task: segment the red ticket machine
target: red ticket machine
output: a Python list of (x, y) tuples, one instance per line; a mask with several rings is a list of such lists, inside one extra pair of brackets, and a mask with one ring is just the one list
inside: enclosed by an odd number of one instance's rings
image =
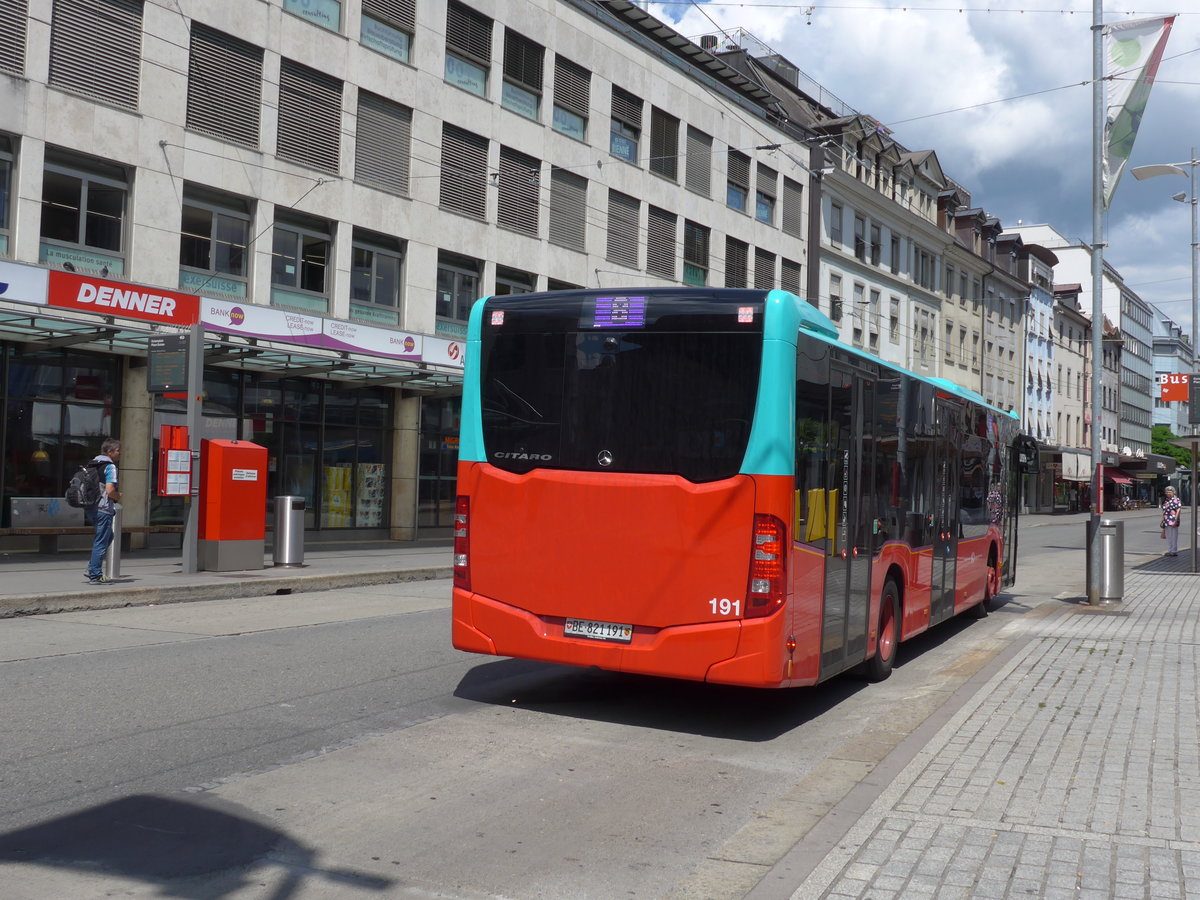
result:
[(265, 552), (266, 486), (268, 457), (266, 448), (247, 441), (204, 439), (201, 443), (199, 498), (200, 507), (197, 562), (199, 569), (210, 571), (231, 571), (263, 568)]

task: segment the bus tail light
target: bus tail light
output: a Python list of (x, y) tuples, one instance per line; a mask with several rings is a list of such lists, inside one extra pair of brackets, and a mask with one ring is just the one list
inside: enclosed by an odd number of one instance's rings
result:
[(470, 591), (469, 545), (469, 497), (465, 495), (458, 495), (456, 499), (453, 540), (453, 576), (454, 586)]
[(756, 514), (754, 518), (754, 532), (745, 617), (762, 617), (772, 614), (784, 604), (786, 593), (786, 531), (784, 523), (776, 515)]

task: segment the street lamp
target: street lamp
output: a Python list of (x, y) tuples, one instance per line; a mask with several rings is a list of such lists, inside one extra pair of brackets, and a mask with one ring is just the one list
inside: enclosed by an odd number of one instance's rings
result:
[(1200, 206), (1197, 201), (1197, 167), (1200, 163), (1194, 147), (1191, 153), (1192, 158), (1188, 161), (1170, 164), (1158, 164), (1135, 167), (1131, 171), (1136, 179), (1141, 180), (1162, 175), (1176, 175), (1189, 177), (1189, 173), (1184, 168), (1190, 168), (1190, 193), (1180, 192), (1173, 195), (1171, 199), (1191, 205), (1191, 344), (1193, 355), (1193, 377), (1197, 371), (1198, 337), (1198, 327), (1200, 320), (1198, 313), (1198, 269), (1198, 255), (1200, 248), (1198, 241), (1198, 210)]
[[(1197, 408), (1196, 399), (1190, 395), (1200, 386), (1200, 378), (1197, 374), (1198, 360), (1197, 336), (1200, 319), (1198, 312), (1198, 281), (1200, 245), (1198, 238), (1198, 220), (1197, 167), (1200, 163), (1194, 146), (1189, 161), (1170, 164), (1158, 164), (1136, 167), (1131, 170), (1136, 179), (1141, 180), (1162, 175), (1177, 175), (1189, 177), (1189, 173), (1184, 169), (1190, 169), (1190, 192), (1180, 192), (1173, 195), (1172, 199), (1189, 204), (1191, 208), (1191, 342), (1193, 356), (1192, 370), (1189, 380), (1189, 411)], [(1197, 514), (1197, 462), (1196, 445), (1193, 446), (1190, 486), (1193, 536), (1192, 545), (1192, 572), (1198, 571), (1198, 558), (1200, 539)], [(1189, 423), (1195, 436), (1196, 429), (1189, 413)]]

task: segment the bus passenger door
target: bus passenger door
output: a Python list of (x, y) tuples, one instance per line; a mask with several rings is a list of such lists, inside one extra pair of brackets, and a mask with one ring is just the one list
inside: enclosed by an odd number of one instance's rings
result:
[(826, 567), (821, 650), (821, 678), (828, 677), (862, 661), (866, 653), (867, 623), (870, 600), (870, 570), (872, 551), (869, 526), (871, 514), (864, 497), (864, 479), (874, 461), (865, 458), (874, 444), (864, 445), (864, 421), (874, 421), (874, 382), (862, 375), (834, 363), (831, 368), (828, 492), (830, 507), (828, 521), (833, 523)]
[(951, 617), (954, 610), (957, 550), (959, 536), (959, 448), (961, 439), (958, 410), (954, 405), (939, 399), (936, 404), (936, 419), (934, 459), (933, 525), (932, 532), (933, 547), (930, 610), (930, 625), (935, 624)]

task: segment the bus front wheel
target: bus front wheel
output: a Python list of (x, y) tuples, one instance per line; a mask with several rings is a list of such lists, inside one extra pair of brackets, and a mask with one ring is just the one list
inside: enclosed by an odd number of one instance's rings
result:
[(900, 640), (900, 592), (895, 582), (890, 579), (884, 585), (881, 597), (875, 652), (873, 657), (866, 662), (865, 673), (868, 681), (879, 682), (888, 678), (892, 671)]

